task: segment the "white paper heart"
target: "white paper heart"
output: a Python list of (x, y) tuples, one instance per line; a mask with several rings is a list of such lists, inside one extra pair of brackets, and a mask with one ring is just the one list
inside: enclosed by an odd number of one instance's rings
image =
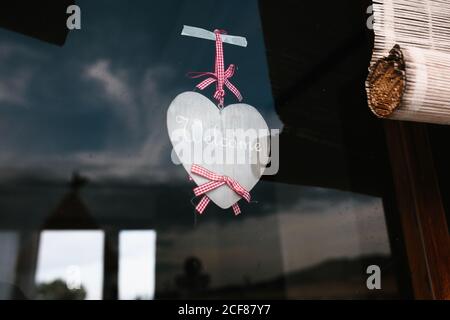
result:
[[(170, 138), (176, 154), (186, 170), (198, 186), (210, 181), (202, 177), (190, 173), (192, 164), (197, 164), (217, 174), (228, 176), (238, 182), (249, 192), (256, 185), (264, 171), (268, 161), (269, 149), (269, 129), (263, 117), (254, 107), (243, 103), (230, 105), (221, 110), (210, 100), (197, 92), (186, 92), (177, 96), (170, 105), (167, 115), (167, 125)], [(242, 198), (225, 185), (207, 193), (208, 197), (217, 205), (223, 209), (229, 208)]]

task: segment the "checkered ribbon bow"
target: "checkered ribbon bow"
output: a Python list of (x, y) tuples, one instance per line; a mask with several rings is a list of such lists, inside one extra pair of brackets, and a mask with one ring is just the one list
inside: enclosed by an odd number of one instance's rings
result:
[(199, 78), (205, 76), (210, 76), (196, 86), (198, 89), (203, 90), (213, 83), (216, 83), (216, 89), (214, 97), (219, 103), (219, 107), (224, 108), (224, 100), (225, 94), (224, 85), (236, 96), (239, 101), (242, 101), (243, 97), (239, 91), (229, 80), (234, 74), (236, 67), (232, 63), (225, 71), (224, 65), (224, 61), (223, 44), (221, 34), (226, 34), (225, 31), (217, 30), (214, 31), (216, 38), (216, 49), (215, 72), (191, 72), (188, 74), (192, 79)]
[[(210, 180), (210, 181), (193, 189), (195, 196), (199, 196), (204, 195), (199, 203), (196, 208), (196, 211), (200, 214), (202, 214), (209, 203), (211, 199), (207, 196), (205, 194), (222, 186), (226, 185), (237, 194), (243, 198), (249, 203), (251, 199), (250, 193), (246, 190), (236, 181), (229, 177), (216, 174), (198, 165), (193, 165), (191, 168), (191, 173), (192, 173)], [(232, 206), (235, 215), (239, 215), (241, 212), (240, 208), (237, 202)]]

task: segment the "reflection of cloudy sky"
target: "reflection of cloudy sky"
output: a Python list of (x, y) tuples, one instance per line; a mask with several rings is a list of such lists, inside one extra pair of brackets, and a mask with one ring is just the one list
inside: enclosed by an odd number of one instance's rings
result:
[(8, 173), (14, 175), (17, 170), (40, 168), (43, 175), (69, 176), (70, 172), (77, 169), (93, 178), (107, 177), (136, 179), (167, 180), (182, 173), (170, 163), (170, 147), (165, 124), (166, 111), (170, 102), (178, 93), (193, 89), (197, 81), (184, 77), (188, 71), (209, 71), (213, 68), (214, 42), (179, 36), (183, 23), (208, 28), (220, 27), (248, 38), (250, 46), (245, 49), (227, 45), (225, 49), (228, 63), (236, 63), (239, 69), (232, 81), (243, 91), (247, 103), (254, 105), (264, 114), (272, 128), (280, 125), (274, 113), (256, 1), (188, 1), (171, 0), (158, 2), (134, 1), (132, 5), (122, 1), (78, 1), (82, 11), (82, 30), (70, 33), (66, 43), (62, 48), (0, 29), (0, 137), (0, 166), (9, 168)]
[[(209, 207), (205, 216), (197, 218), (196, 226), (191, 202), (192, 189), (181, 167), (175, 167), (170, 160), (171, 147), (166, 130), (166, 111), (170, 102), (178, 93), (192, 89), (197, 82), (184, 77), (188, 71), (212, 71), (214, 56), (214, 42), (179, 36), (183, 24), (213, 29), (219, 27), (248, 38), (249, 45), (247, 49), (225, 45), (226, 63), (236, 63), (239, 68), (232, 81), (239, 87), (247, 102), (260, 110), (271, 128), (282, 128), (274, 110), (256, 1), (173, 0), (157, 1), (137, 1), (77, 0), (82, 9), (82, 30), (70, 33), (64, 47), (58, 47), (0, 29), (0, 190), (0, 226), (39, 228), (47, 216), (55, 209), (67, 189), (37, 184), (17, 185), (6, 183), (20, 175), (36, 178), (68, 177), (75, 169), (92, 179), (113, 178), (125, 182), (121, 187), (89, 185), (81, 191), (81, 198), (100, 225), (115, 225), (125, 229), (145, 228), (157, 230), (156, 289), (160, 291), (173, 285), (174, 277), (182, 272), (182, 263), (187, 256), (196, 255), (202, 260), (214, 286), (240, 282), (249, 277), (254, 281), (271, 278), (285, 272), (295, 271), (334, 257), (355, 257), (362, 254), (389, 253), (388, 239), (380, 199), (343, 192), (263, 181), (256, 186), (251, 195), (260, 203), (243, 204), (243, 215), (237, 218), (231, 217), (231, 212)], [(59, 256), (50, 256), (48, 270), (59, 269)], [(139, 181), (152, 182), (140, 188)]]

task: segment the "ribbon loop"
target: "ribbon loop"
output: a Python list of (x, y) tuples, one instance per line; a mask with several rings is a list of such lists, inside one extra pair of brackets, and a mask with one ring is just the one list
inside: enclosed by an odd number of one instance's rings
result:
[[(194, 187), (194, 192), (195, 196), (205, 195), (195, 209), (201, 215), (205, 209), (210, 201), (209, 197), (205, 194), (216, 189), (224, 185), (226, 185), (238, 195), (245, 199), (249, 203), (251, 200), (250, 193), (235, 180), (230, 177), (222, 175), (219, 175), (204, 168), (198, 165), (193, 165), (191, 168), (191, 173), (192, 173), (210, 180), (210, 181), (195, 188)], [(241, 211), (237, 202), (232, 206), (235, 215), (239, 215)]]
[(214, 97), (218, 102), (220, 106), (224, 106), (224, 101), (225, 93), (224, 86), (228, 88), (236, 97), (240, 102), (243, 99), (241, 94), (237, 88), (228, 80), (233, 77), (236, 67), (232, 64), (225, 70), (224, 60), (223, 45), (221, 34), (226, 34), (226, 32), (222, 30), (215, 30), (216, 44), (215, 72), (190, 72), (188, 75), (189, 77), (194, 79), (199, 78), (204, 76), (208, 76), (208, 78), (204, 80), (196, 86), (199, 90), (203, 90), (212, 84), (216, 82), (216, 90), (214, 94)]

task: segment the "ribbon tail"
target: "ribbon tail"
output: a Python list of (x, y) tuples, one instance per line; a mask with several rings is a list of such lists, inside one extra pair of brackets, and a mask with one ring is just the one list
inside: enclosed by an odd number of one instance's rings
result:
[(230, 181), (226, 184), (228, 184), (229, 188), (235, 192), (238, 195), (243, 198), (248, 202), (250, 203), (251, 199), (251, 196), (249, 192), (236, 181)]
[(227, 69), (224, 74), (224, 78), (227, 79), (233, 77), (236, 67), (234, 64), (230, 64), (228, 68)]
[(204, 211), (208, 205), (210, 201), (209, 197), (205, 196), (204, 196), (198, 204), (195, 209), (199, 214), (203, 214)]
[(227, 79), (225, 82), (225, 84), (228, 88), (236, 97), (240, 102), (241, 100), (242, 102), (243, 98), (241, 94), (237, 88)]
[(206, 76), (213, 77), (217, 76), (212, 72), (189, 72), (186, 74), (188, 78), (195, 79), (200, 78)]
[(234, 204), (233, 204), (232, 208), (234, 212), (235, 216), (237, 216), (241, 214), (241, 211), (239, 206), (237, 202)]

